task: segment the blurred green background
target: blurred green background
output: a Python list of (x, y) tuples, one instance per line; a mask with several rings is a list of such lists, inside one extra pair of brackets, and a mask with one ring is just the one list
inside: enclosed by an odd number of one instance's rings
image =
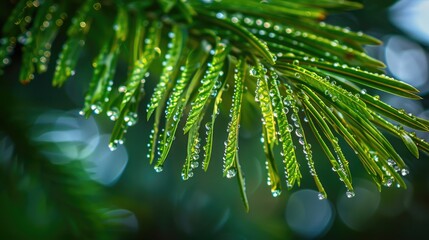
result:
[[(143, 120), (129, 130), (125, 145), (111, 153), (107, 146), (109, 134), (113, 125), (103, 115), (85, 119), (78, 115), (91, 74), (89, 66), (96, 53), (91, 46), (98, 43), (95, 35), (78, 62), (80, 67), (63, 88), (51, 88), (52, 72), (39, 75), (31, 84), (24, 86), (18, 82), (21, 52), (17, 51), (0, 79), (0, 239), (86, 239), (286, 239), (420, 239), (426, 237), (429, 224), (429, 157), (424, 154), (416, 161), (398, 139), (390, 139), (410, 167), (410, 173), (406, 178), (408, 189), (385, 188), (379, 193), (356, 158), (350, 160), (356, 194), (352, 199), (346, 198), (344, 187), (328, 166), (326, 159), (315, 160), (329, 199), (320, 201), (309, 173), (305, 171), (302, 186), (291, 191), (284, 191), (280, 197), (274, 199), (267, 187), (263, 152), (259, 140), (260, 128), (252, 125), (240, 129), (240, 158), (246, 177), (250, 211), (246, 213), (241, 201), (236, 180), (223, 178), (221, 172), (222, 166), (223, 142), (226, 136), (227, 115), (219, 116), (225, 121), (218, 121), (218, 128), (211, 166), (206, 174), (201, 169), (195, 170), (195, 176), (187, 181), (181, 181), (180, 172), (185, 156), (186, 139), (178, 133), (163, 172), (156, 173), (146, 159), (148, 136), (152, 123)], [(429, 2), (424, 0), (378, 1), (366, 0), (364, 10), (332, 15), (326, 21), (378, 37), (385, 42), (383, 46), (367, 46), (368, 54), (384, 61), (388, 67), (387, 73), (420, 88), (423, 101), (413, 101), (373, 92), (392, 105), (429, 119), (429, 14)], [(4, 22), (13, 5), (8, 1), (0, 11), (0, 22)], [(146, 87), (150, 97), (155, 82), (150, 80)], [(116, 77), (125, 76), (126, 70), (121, 64)], [(429, 133), (417, 133), (428, 141)], [(59, 50), (60, 44), (53, 45), (53, 54)], [(50, 70), (57, 58), (52, 58)]]

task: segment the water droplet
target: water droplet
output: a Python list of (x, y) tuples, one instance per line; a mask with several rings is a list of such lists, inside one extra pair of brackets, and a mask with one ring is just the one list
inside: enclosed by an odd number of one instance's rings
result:
[(289, 108), (285, 107), (284, 110), (285, 114), (288, 114), (289, 110)]
[(117, 108), (115, 107), (113, 108), (106, 113), (108, 117), (109, 117), (111, 121), (116, 121), (119, 115), (119, 112)]
[(223, 12), (220, 12), (216, 13), (216, 18), (220, 19), (224, 19), (225, 18), (225, 14)]
[(304, 122), (309, 122), (308, 118), (306, 116), (303, 118)]
[(296, 60), (293, 60), (292, 64), (295, 65), (299, 65), (299, 60), (295, 59)]
[(318, 199), (320, 200), (324, 200), (325, 199), (325, 195), (322, 193), (318, 193)]
[(100, 114), (102, 110), (102, 107), (100, 105), (96, 104), (92, 104), (90, 107), (92, 111), (93, 109), (94, 114)]
[[(199, 164), (199, 162), (197, 161), (192, 161), (191, 164), (191, 168), (195, 169), (198, 168)], [(196, 156), (198, 156), (197, 154)]]
[(273, 190), (271, 190), (272, 195), (273, 197), (277, 197), (281, 195), (281, 190), (277, 189)]
[(206, 130), (208, 130), (208, 132), (211, 128), (211, 122), (207, 122), (205, 125)]
[(346, 193), (347, 198), (353, 198), (355, 195), (356, 194), (352, 191), (350, 190), (349, 189)]
[(296, 128), (300, 128), (300, 123), (299, 125), (298, 121), (294, 121), (293, 123), (295, 124), (293, 124)]
[(158, 165), (154, 167), (154, 170), (158, 173), (162, 172), (163, 170), (163, 166), (162, 165)]
[(250, 71), (250, 75), (253, 76), (257, 76), (258, 72), (256, 68), (251, 68)]
[(404, 169), (401, 170), (401, 175), (403, 176), (407, 176), (409, 174), (409, 170), (404, 168)]
[(237, 172), (235, 168), (230, 168), (227, 172), (226, 176), (228, 177), (226, 178), (231, 178), (235, 177)]
[(291, 101), (287, 99), (284, 99), (283, 104), (286, 106), (290, 106), (291, 105)]
[(110, 142), (108, 146), (110, 150), (111, 151), (115, 151), (117, 149), (118, 145), (118, 144), (114, 142)]
[(300, 73), (297, 72), (294, 74), (296, 78), (300, 78), (301, 77)]
[(365, 89), (361, 89), (360, 93), (363, 95), (365, 95), (367, 92), (367, 90)]
[(298, 127), (295, 131), (296, 136), (298, 137), (302, 137), (302, 130), (299, 128)]
[(136, 124), (137, 122), (137, 117), (138, 117), (137, 113), (133, 112), (131, 112), (127, 114), (128, 115), (124, 117), (124, 121), (126, 122), (128, 126), (132, 126)]
[(291, 115), (291, 120), (293, 121), (297, 121), (298, 118), (297, 117), (294, 113)]
[(119, 92), (122, 93), (126, 92), (126, 86), (119, 86), (118, 89)]
[(388, 178), (385, 184), (386, 187), (391, 187), (394, 181), (394, 180), (390, 178), (389, 180)]

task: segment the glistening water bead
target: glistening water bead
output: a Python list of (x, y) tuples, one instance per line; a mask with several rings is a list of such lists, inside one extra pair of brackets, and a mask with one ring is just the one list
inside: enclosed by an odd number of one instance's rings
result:
[(232, 168), (228, 170), (226, 175), (228, 179), (229, 178), (232, 178), (236, 176), (237, 170), (234, 168)]
[(163, 166), (161, 165), (157, 166), (155, 166), (154, 169), (157, 173), (159, 173), (163, 171)]
[(110, 142), (108, 146), (110, 150), (111, 151), (115, 151), (117, 149), (118, 145), (118, 144), (111, 142), (111, 144)]
[(353, 198), (355, 195), (356, 194), (352, 191), (350, 190), (349, 189), (346, 193), (347, 198)]
[(272, 196), (275, 197), (279, 197), (281, 194), (281, 190), (277, 189), (273, 190), (271, 190)]

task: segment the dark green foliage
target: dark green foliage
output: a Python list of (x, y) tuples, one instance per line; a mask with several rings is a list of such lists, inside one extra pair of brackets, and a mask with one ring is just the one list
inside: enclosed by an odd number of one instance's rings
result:
[[(19, 40), (23, 53), (23, 62), (21, 68), (21, 82), (27, 82), (34, 78), (34, 73), (45, 72), (50, 55), (50, 47), (63, 26), (68, 27), (66, 40), (57, 61), (53, 82), (53, 86), (61, 86), (73, 73), (86, 38), (94, 28), (107, 28), (106, 37), (98, 39), (98, 56), (93, 63), (94, 72), (85, 99), (82, 115), (105, 113), (115, 122), (110, 145), (112, 150), (124, 142), (125, 132), (136, 123), (139, 113), (139, 104), (144, 96), (144, 89), (149, 73), (161, 72), (153, 94), (149, 99), (146, 118), (155, 117), (149, 145), (149, 159), (151, 163), (156, 159), (155, 170), (161, 172), (177, 131), (180, 120), (184, 120), (184, 133), (188, 135), (187, 154), (182, 171), (183, 180), (193, 176), (194, 169), (201, 165), (204, 170), (208, 168), (212, 152), (216, 116), (220, 109), (230, 109), (230, 117), (225, 144), (223, 175), (229, 178), (237, 175), (244, 203), (248, 210), (244, 179), (239, 160), (239, 131), (241, 115), (246, 114), (241, 107), (245, 101), (260, 110), (262, 121), (262, 144), (265, 151), (269, 185), (274, 196), (281, 194), (281, 176), (275, 159), (279, 149), (283, 159), (287, 189), (300, 184), (304, 165), (309, 169), (322, 199), (327, 196), (318, 175), (310, 139), (315, 138), (320, 145), (335, 173), (344, 184), (349, 197), (354, 195), (349, 161), (359, 159), (377, 185), (406, 187), (402, 177), (408, 173), (406, 164), (380, 130), (384, 129), (401, 139), (414, 156), (419, 157), (419, 150), (429, 152), (429, 144), (418, 138), (414, 133), (406, 131), (403, 126), (423, 131), (429, 131), (429, 122), (390, 106), (367, 93), (366, 87), (412, 99), (420, 99), (417, 89), (405, 83), (382, 74), (383, 63), (367, 55), (363, 50), (363, 44), (381, 44), (378, 40), (359, 32), (355, 32), (321, 22), (328, 13), (361, 8), (360, 4), (351, 1), (329, 0), (273, 0), (269, 1), (249, 0), (226, 1), (214, 0), (171, 1), (167, 0), (137, 1), (116, 0), (92, 1), (74, 1), (80, 5), (77, 12), (70, 11), (71, 5), (52, 1), (20, 1), (4, 25), (0, 49), (1, 67), (10, 62), (9, 56)], [(127, 58), (128, 76), (115, 77), (117, 64)], [(343, 153), (340, 138), (344, 139), (357, 155), (348, 157)], [(232, 97), (231, 107), (222, 103), (222, 96)], [(115, 16), (114, 23), (102, 22), (103, 16)], [(301, 150), (305, 158), (302, 162), (296, 154)], [(206, 131), (205, 141), (201, 141), (202, 130)], [(203, 143), (204, 158), (200, 158)], [(250, 101), (248, 95), (256, 100)]]
[[(112, 239), (114, 236), (107, 236), (107, 229), (117, 227), (112, 223), (108, 223), (109, 218), (106, 214), (108, 205), (100, 199), (101, 187), (89, 178), (80, 161), (73, 161), (62, 165), (52, 163), (41, 150), (42, 148), (28, 136), (29, 128), (28, 123), (18, 120), (15, 116), (20, 115), (16, 110), (7, 105), (7, 101), (15, 98), (6, 94), (0, 98), (0, 132), (2, 140), (8, 139), (13, 150), (10, 159), (2, 159), (5, 155), (2, 151), (0, 166), (0, 194), (2, 217), (2, 230), (0, 234), (1, 239), (56, 238)], [(42, 217), (44, 223), (25, 223), (34, 219), (41, 220), (37, 217)], [(38, 201), (36, 210), (31, 210), (32, 201)], [(43, 216), (29, 216), (32, 214), (36, 215), (40, 212)], [(35, 232), (40, 235), (29, 235)], [(44, 224), (50, 225), (44, 228)], [(24, 226), (30, 229), (20, 228)]]

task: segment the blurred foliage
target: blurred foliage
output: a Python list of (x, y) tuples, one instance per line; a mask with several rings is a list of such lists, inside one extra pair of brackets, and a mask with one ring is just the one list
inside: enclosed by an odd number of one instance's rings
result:
[(14, 101), (14, 97), (3, 91), (1, 95), (0, 130), (2, 141), (2, 151), (0, 167), (1, 185), (0, 209), (2, 213), (1, 230), (0, 236), (5, 239), (24, 239), (35, 238), (39, 239), (54, 238), (66, 238), (107, 239), (107, 218), (104, 214), (107, 205), (103, 203), (102, 196), (99, 186), (89, 179), (87, 173), (82, 170), (81, 162), (76, 161), (63, 165), (53, 164), (42, 154), (37, 144), (29, 139), (29, 123), (24, 121), (19, 116), (23, 115), (16, 110), (17, 105), (5, 104), (9, 101)]

